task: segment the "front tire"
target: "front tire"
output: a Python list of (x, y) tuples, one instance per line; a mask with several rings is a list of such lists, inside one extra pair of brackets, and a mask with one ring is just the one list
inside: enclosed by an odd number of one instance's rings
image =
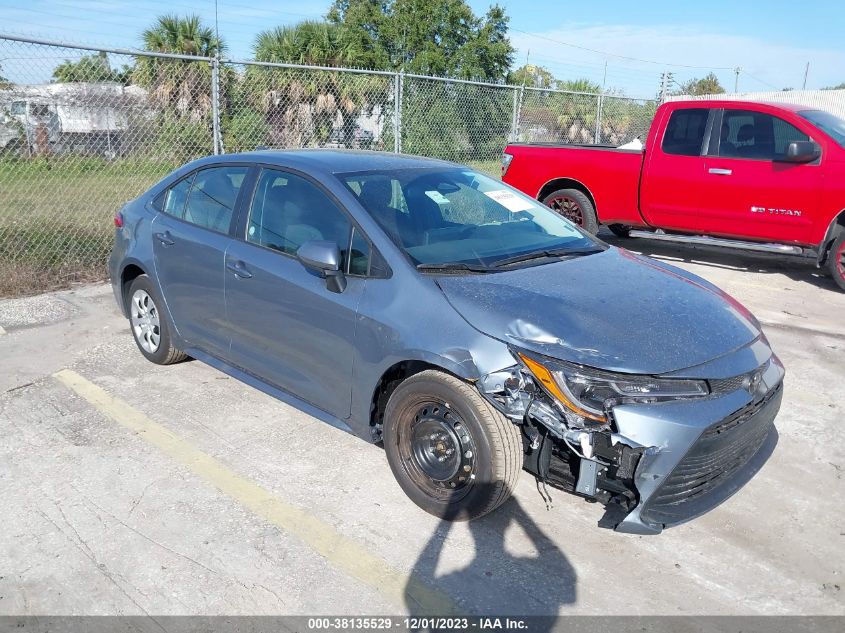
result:
[(384, 445), (390, 467), (401, 488), (420, 508), (438, 517), (450, 520), (471, 520), (491, 512), (507, 500), (515, 488), (522, 466), (522, 443), (519, 429), (502, 415), (469, 384), (449, 374), (435, 370), (426, 370), (407, 379), (392, 393), (385, 410)]
[(162, 303), (153, 284), (147, 275), (140, 275), (132, 281), (127, 291), (126, 298), (131, 332), (138, 348), (147, 359), (156, 364), (167, 365), (182, 361), (187, 357), (184, 353), (174, 347), (169, 323), (165, 314), (161, 309)]
[(845, 290), (845, 231), (842, 231), (838, 237), (834, 241), (828, 254), (827, 262), (828, 270), (840, 289)]
[(569, 220), (591, 234), (595, 235), (599, 227), (597, 216), (593, 205), (589, 198), (582, 191), (575, 189), (560, 189), (549, 194), (541, 201), (563, 217)]

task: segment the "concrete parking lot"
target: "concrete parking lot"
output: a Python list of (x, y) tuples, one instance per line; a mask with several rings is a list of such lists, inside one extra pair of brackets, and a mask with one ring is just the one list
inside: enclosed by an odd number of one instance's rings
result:
[(446, 524), (416, 508), (394, 482), (382, 450), (333, 428), (195, 361), (160, 368), (142, 359), (105, 284), (0, 303), (0, 509), (0, 614), (388, 614), (455, 611), (491, 614), (845, 614), (845, 296), (810, 265), (786, 259), (627, 240), (614, 242), (677, 264), (709, 279), (734, 295), (756, 314), (787, 369), (785, 402), (777, 423), (780, 442), (763, 470), (739, 493), (712, 513), (655, 537), (626, 536), (595, 527), (602, 508), (553, 489), (547, 505), (525, 472), (513, 499), (494, 514), (473, 523)]

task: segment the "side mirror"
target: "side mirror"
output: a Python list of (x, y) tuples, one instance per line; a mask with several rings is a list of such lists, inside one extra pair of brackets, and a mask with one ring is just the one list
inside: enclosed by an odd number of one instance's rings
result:
[(816, 160), (821, 154), (821, 149), (818, 144), (812, 141), (793, 141), (788, 145), (784, 159), (786, 162), (799, 163), (807, 163)]
[(347, 283), (346, 278), (341, 268), (341, 255), (338, 245), (333, 241), (313, 240), (301, 245), (296, 253), (297, 258), (303, 266), (318, 273), (322, 278), (326, 279), (327, 287), (330, 291), (339, 293), (345, 290)]

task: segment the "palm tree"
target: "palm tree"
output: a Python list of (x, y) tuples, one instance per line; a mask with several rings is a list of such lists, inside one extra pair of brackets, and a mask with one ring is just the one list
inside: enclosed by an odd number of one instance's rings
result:
[[(211, 67), (207, 62), (196, 62), (139, 56), (132, 76), (133, 82), (148, 89), (151, 101), (166, 112), (172, 112), (196, 121), (207, 115), (211, 107)], [(145, 50), (153, 52), (214, 57), (225, 51), (224, 43), (217, 39), (212, 28), (204, 25), (198, 15), (180, 17), (173, 15), (158, 16), (155, 23), (141, 34)]]
[[(245, 94), (252, 106), (262, 111), (270, 130), (270, 143), (285, 146), (302, 146), (326, 143), (333, 129), (340, 129), (346, 143), (350, 142), (355, 128), (355, 118), (362, 112), (386, 100), (388, 81), (382, 77), (323, 71), (310, 71), (250, 66), (244, 79)], [(305, 21), (293, 26), (281, 26), (260, 33), (255, 39), (254, 54), (256, 61), (327, 66), (352, 66), (359, 55), (356, 45), (346, 35), (344, 26), (325, 22)]]

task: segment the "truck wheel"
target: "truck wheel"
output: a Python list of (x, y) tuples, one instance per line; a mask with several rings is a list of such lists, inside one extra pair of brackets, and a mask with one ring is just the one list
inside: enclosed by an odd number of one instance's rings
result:
[(841, 232), (839, 236), (834, 241), (829, 252), (827, 262), (829, 271), (837, 284), (842, 290), (845, 290), (845, 232)]
[(488, 514), (509, 498), (515, 487), (522, 465), (522, 443), (519, 429), (496, 410), (469, 384), (449, 374), (435, 370), (426, 370), (409, 378), (399, 385), (390, 397), (385, 411), (384, 446), (391, 470), (403, 490), (419, 507), (436, 516), (450, 520), (469, 520)]
[(560, 189), (549, 194), (541, 201), (547, 206), (591, 234), (596, 234), (598, 230), (598, 222), (595, 210), (588, 197), (582, 192), (576, 189)]
[(606, 226), (612, 233), (618, 237), (623, 238), (627, 238), (630, 236), (630, 232), (631, 228), (628, 226), (620, 224), (611, 224)]
[(132, 281), (126, 294), (126, 298), (131, 330), (135, 341), (140, 351), (147, 359), (156, 364), (165, 365), (171, 364), (185, 360), (187, 356), (173, 346), (169, 323), (166, 316), (159, 308), (162, 304), (159, 299), (152, 283), (147, 275), (140, 275)]

